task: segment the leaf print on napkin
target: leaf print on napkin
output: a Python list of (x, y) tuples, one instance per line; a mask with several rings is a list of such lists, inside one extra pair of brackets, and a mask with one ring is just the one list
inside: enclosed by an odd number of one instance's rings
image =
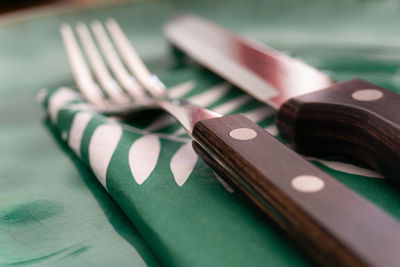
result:
[(221, 177), (215, 172), (213, 171), (214, 174), (216, 178), (225, 189), (227, 191), (230, 193), (234, 193), (234, 189)]
[(89, 159), (90, 165), (97, 178), (107, 190), (106, 183), (106, 174), (108, 166), (121, 137), (123, 132), (121, 126), (117, 124), (105, 124), (98, 127), (94, 132), (91, 138), (89, 145)]
[(161, 144), (159, 138), (155, 135), (146, 135), (136, 140), (132, 145), (129, 151), (129, 161), (130, 169), (134, 178), (136, 182), (140, 185), (147, 179), (154, 169), (157, 163), (159, 156), (161, 148)]
[(232, 86), (229, 84), (225, 82), (223, 82), (211, 87), (203, 92), (193, 96), (187, 98), (188, 101), (192, 103), (203, 107), (207, 107), (221, 98), (227, 93)]
[(88, 112), (84, 111), (82, 111), (77, 114), (74, 118), (72, 124), (69, 135), (68, 144), (75, 153), (80, 159), (81, 156), (81, 141), (85, 130), (87, 125), (92, 117), (92, 114)]
[(226, 115), (230, 113), (239, 108), (250, 101), (252, 98), (248, 95), (242, 95), (240, 96), (235, 98), (222, 104), (215, 107), (213, 109), (215, 112)]
[(309, 160), (313, 161), (318, 162), (331, 169), (345, 173), (362, 176), (373, 178), (385, 178), (380, 174), (375, 172), (375, 171), (357, 166), (352, 164), (336, 161), (325, 160), (311, 157), (305, 157)]
[(264, 128), (266, 131), (272, 135), (277, 136), (278, 134), (278, 130), (275, 124), (273, 124), (269, 126)]
[(43, 105), (47, 95), (48, 95), (48, 89), (46, 88), (41, 88), (36, 97), (37, 102)]
[[(213, 112), (214, 111), (221, 114), (226, 115), (241, 107), (245, 104), (249, 102), (251, 99), (251, 97), (247, 95), (242, 95), (240, 96), (235, 98), (217, 106), (213, 108)], [(179, 128), (178, 130), (173, 133), (173, 135), (179, 136), (187, 132), (183, 128)], [(219, 99), (215, 99), (214, 102), (218, 101), (220, 98)]]
[(192, 147), (191, 141), (190, 141), (179, 148), (172, 158), (170, 163), (170, 167), (175, 179), (176, 183), (181, 187), (186, 181), (192, 172), (194, 168), (198, 158)]
[[(170, 88), (169, 88), (168, 92), (168, 96), (171, 98), (181, 98), (186, 94), (195, 88), (196, 84), (196, 82), (192, 80), (188, 80), (188, 81), (181, 83)], [(172, 124), (176, 122), (177, 121), (168, 114), (164, 114), (157, 119), (151, 124), (147, 127), (146, 128), (147, 131), (155, 131), (161, 128)]]
[(67, 103), (80, 97), (79, 96), (75, 91), (65, 87), (61, 87), (57, 92), (52, 95), (50, 99), (48, 109), (50, 114), (51, 122), (56, 123), (60, 109)]
[[(229, 84), (224, 82), (213, 86), (203, 92), (197, 94), (186, 99), (190, 102), (203, 107), (206, 107), (219, 100), (227, 93), (232, 86)], [(150, 125), (145, 129), (148, 131), (156, 131), (171, 124), (176, 123), (176, 119), (167, 114), (162, 116), (156, 120)], [(177, 133), (174, 133), (174, 135), (179, 135), (185, 132), (183, 129), (179, 129)]]
[(246, 117), (255, 122), (259, 122), (272, 116), (275, 114), (275, 111), (271, 108), (265, 105), (263, 105), (259, 107), (251, 110), (242, 114), (246, 116)]
[(195, 88), (196, 84), (196, 82), (192, 80), (187, 80), (189, 81), (184, 82), (169, 88), (168, 92), (168, 96), (171, 98), (180, 98)]

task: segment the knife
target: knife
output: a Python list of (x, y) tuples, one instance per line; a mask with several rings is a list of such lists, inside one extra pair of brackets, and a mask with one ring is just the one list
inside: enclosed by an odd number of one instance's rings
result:
[[(203, 120), (196, 123), (193, 130), (193, 147), (200, 157), (224, 178), (228, 179), (265, 213), (271, 218), (318, 262), (327, 266), (397, 266), (399, 262), (397, 253), (400, 249), (400, 225), (396, 220), (368, 201), (323, 172), (252, 122), (241, 115), (232, 115), (219, 118)], [(248, 70), (245, 63), (234, 66), (226, 65), (221, 68), (212, 59), (219, 63), (236, 62), (224, 54), (224, 50), (213, 49), (210, 60), (207, 53), (199, 55), (192, 47), (198, 48), (204, 53), (221, 35), (241, 40), (251, 47), (259, 45), (247, 41), (199, 18), (191, 16), (177, 17), (166, 25), (165, 32), (171, 42), (204, 65), (222, 75), (234, 71), (238, 77), (244, 69), (246, 78), (259, 77), (248, 82), (253, 86), (270, 86), (260, 75)], [(315, 82), (322, 86), (334, 84), (329, 78), (301, 62), (294, 60), (300, 70), (304, 72), (303, 81), (317, 77)], [(262, 96), (265, 101), (280, 103), (278, 99), (283, 99), (278, 95), (273, 96), (267, 88), (256, 96)], [(282, 64), (293, 60), (271, 50), (273, 58), (287, 58)], [(212, 37), (206, 43), (200, 39), (210, 33)], [(284, 67), (276, 67), (276, 71), (285, 71)], [(275, 84), (285, 84), (276, 78)], [(197, 27), (204, 28), (202, 33)], [(238, 83), (247, 81), (238, 79)], [(264, 59), (259, 66), (264, 66)]]
[(216, 73), (252, 96), (278, 110), (276, 118), (276, 125), (282, 137), (297, 151), (305, 155), (341, 157), (364, 162), (372, 168), (400, 186), (400, 95), (360, 79), (337, 83), (323, 73), (300, 61), (266, 46), (238, 35), (201, 18), (190, 15), (182, 15), (165, 24), (164, 32), (168, 41), (205, 67)]
[(197, 122), (193, 130), (193, 148), (200, 157), (224, 179), (246, 196), (255, 204), (319, 263), (326, 266), (370, 266), (395, 267), (399, 266), (400, 236), (400, 225), (398, 221), (303, 158), (253, 122), (242, 115), (236, 114), (218, 118), (208, 119)]

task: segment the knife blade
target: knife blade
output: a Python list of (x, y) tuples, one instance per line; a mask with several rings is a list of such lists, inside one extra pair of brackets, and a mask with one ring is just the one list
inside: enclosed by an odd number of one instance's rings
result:
[(182, 15), (168, 22), (164, 28), (164, 34), (169, 42), (199, 63), (214, 72), (259, 100), (278, 110), (276, 118), (276, 123), (280, 133), (296, 151), (306, 155), (341, 157), (363, 161), (375, 170), (400, 185), (400, 115), (400, 96), (381, 87), (360, 79), (337, 83), (325, 74), (299, 60), (223, 28), (204, 19), (191, 15)]

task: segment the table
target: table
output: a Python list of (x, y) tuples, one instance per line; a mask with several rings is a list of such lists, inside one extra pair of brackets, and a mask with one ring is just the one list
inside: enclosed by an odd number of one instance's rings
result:
[[(46, 12), (41, 16), (20, 18), (3, 22), (0, 29), (0, 79), (2, 83), (0, 91), (0, 120), (2, 124), (0, 144), (2, 152), (0, 162), (0, 230), (0, 242), (7, 245), (0, 253), (0, 264), (18, 264), (71, 266), (148, 265), (157, 265), (161, 262), (184, 264), (169, 257), (169, 253), (154, 246), (156, 240), (147, 240), (95, 179), (92, 173), (75, 158), (43, 118), (43, 111), (35, 99), (39, 89), (73, 84), (58, 32), (60, 22), (72, 23), (78, 20), (90, 21), (95, 18), (103, 20), (110, 16), (116, 17), (151, 69), (155, 72), (170, 86), (194, 75), (199, 83), (204, 83), (205, 77), (214, 77), (216, 84), (221, 81), (208, 73), (175, 68), (168, 45), (162, 36), (161, 27), (167, 18), (181, 12), (193, 12), (211, 19), (236, 31), (302, 58), (315, 67), (325, 70), (337, 80), (359, 77), (398, 92), (400, 88), (398, 70), (400, 60), (398, 44), (400, 36), (396, 33), (399, 18), (394, 3), (387, 1), (382, 3), (337, 1), (330, 3), (317, 3), (310, 1), (288, 1), (284, 3), (277, 1), (257, 1), (229, 4), (223, 0), (207, 3), (196, 1), (146, 1), (81, 9), (68, 9)], [(326, 162), (315, 161), (316, 165), (331, 174), (340, 181), (375, 203), (397, 218), (400, 218), (400, 192), (383, 179), (367, 177), (363, 168), (360, 176), (343, 171), (348, 165), (340, 166)], [(269, 240), (269, 250), (256, 253), (257, 247), (250, 247), (255, 255), (267, 255), (270, 266), (312, 266), (312, 261), (284, 236), (269, 220), (263, 221), (265, 238)], [(228, 253), (224, 256), (231, 265), (241, 265), (248, 257), (244, 247), (242, 257), (235, 257)], [(233, 195), (225, 195), (230, 199), (242, 203)], [(220, 194), (227, 194), (221, 186)], [(239, 204), (244, 213), (245, 204)], [(264, 127), (272, 121), (264, 121)], [(229, 262), (230, 256), (237, 261)], [(200, 257), (194, 253), (193, 258)]]

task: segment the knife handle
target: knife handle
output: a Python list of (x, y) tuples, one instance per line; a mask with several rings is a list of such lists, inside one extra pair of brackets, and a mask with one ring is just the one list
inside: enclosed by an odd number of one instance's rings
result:
[(312, 93), (290, 99), (282, 105), (277, 115), (277, 126), (280, 133), (296, 151), (306, 155), (343, 157), (352, 158), (366, 163), (376, 171), (400, 185), (400, 95), (368, 82), (358, 79), (336, 84), (334, 86)]
[(209, 119), (198, 122), (194, 127), (193, 136), (196, 142), (194, 147), (199, 154), (203, 158), (218, 172), (233, 182), (257, 205), (286, 231), (318, 261), (328, 266), (396, 266), (399, 262), (398, 254), (400, 250), (400, 224), (381, 210), (322, 171), (280, 142), (252, 121), (241, 115), (232, 115), (219, 118)]

